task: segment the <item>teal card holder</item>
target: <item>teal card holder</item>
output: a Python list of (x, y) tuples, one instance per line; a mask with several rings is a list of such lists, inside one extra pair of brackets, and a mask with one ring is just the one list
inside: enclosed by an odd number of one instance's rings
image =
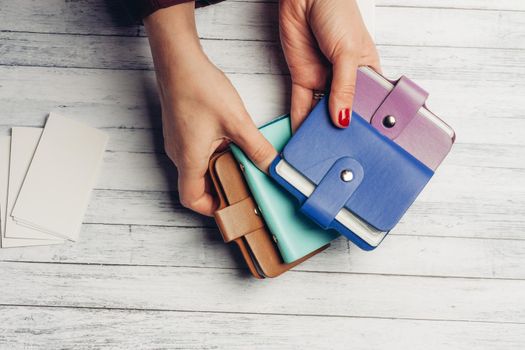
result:
[[(234, 156), (240, 165), (249, 188), (270, 231), (273, 235), (279, 250), (285, 263), (290, 263), (326, 245), (339, 236), (335, 230), (323, 230), (301, 212), (296, 198), (276, 183), (270, 176), (259, 170), (237, 146), (233, 145), (231, 147)], [(291, 137), (291, 125), (289, 116), (282, 116), (261, 127), (260, 131), (275, 148), (280, 153)]]

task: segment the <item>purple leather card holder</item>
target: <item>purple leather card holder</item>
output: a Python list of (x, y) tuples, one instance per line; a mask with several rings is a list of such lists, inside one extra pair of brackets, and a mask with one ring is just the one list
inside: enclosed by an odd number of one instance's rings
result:
[(381, 133), (392, 140), (432, 170), (436, 169), (449, 152), (455, 139), (454, 131), (445, 123), (426, 108), (425, 103), (428, 97), (428, 93), (408, 78), (403, 77), (396, 81), (388, 80), (367, 67), (361, 67), (358, 71), (353, 111), (369, 122)]

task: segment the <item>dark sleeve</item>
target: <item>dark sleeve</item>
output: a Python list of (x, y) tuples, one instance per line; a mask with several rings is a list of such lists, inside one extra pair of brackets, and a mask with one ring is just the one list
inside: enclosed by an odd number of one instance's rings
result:
[[(124, 0), (120, 2), (122, 2), (127, 8), (132, 16), (136, 19), (140, 20), (146, 17), (154, 12), (158, 10), (194, 0)], [(211, 4), (221, 1), (214, 0), (206, 1), (200, 1), (195, 1), (197, 7), (205, 6)]]

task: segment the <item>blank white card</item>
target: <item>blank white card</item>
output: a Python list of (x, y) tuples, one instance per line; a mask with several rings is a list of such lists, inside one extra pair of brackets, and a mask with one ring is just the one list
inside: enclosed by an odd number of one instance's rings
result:
[(54, 244), (62, 241), (59, 240), (46, 240), (13, 238), (5, 237), (5, 231), (7, 216), (8, 183), (9, 178), (10, 158), (11, 136), (0, 136), (0, 233), (0, 246), (3, 248), (41, 245), (46, 244)]
[(58, 240), (56, 236), (43, 232), (18, 224), (11, 216), (12, 210), (19, 194), (25, 177), (27, 173), (36, 150), (42, 133), (43, 128), (21, 127), (13, 127), (12, 131), (10, 155), (7, 209), (7, 214), (5, 224), (5, 236), (11, 238)]
[(72, 120), (52, 113), (49, 117), (13, 210), (12, 215), (16, 221), (54, 235), (72, 240), (77, 239), (92, 189), (95, 185), (108, 138), (105, 133)]

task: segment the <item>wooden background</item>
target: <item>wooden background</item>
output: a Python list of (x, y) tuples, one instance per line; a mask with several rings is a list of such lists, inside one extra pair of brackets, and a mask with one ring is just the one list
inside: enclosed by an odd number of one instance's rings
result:
[[(0, 1), (0, 132), (7, 133), (10, 126), (42, 126), (48, 111), (58, 111), (105, 130), (111, 137), (102, 172), (87, 214), (79, 242), (51, 247), (0, 250), (0, 349), (14, 349), (376, 349), (525, 349), (525, 2), (521, 0), (378, 0), (376, 37), (385, 73), (390, 77), (406, 74), (431, 91), (430, 108), (449, 122), (457, 131), (457, 145), (419, 200), (377, 251), (364, 253), (342, 238), (325, 252), (278, 279), (259, 281), (250, 278), (235, 248), (223, 244), (213, 222), (184, 210), (177, 201), (174, 169), (162, 152), (159, 111), (150, 54), (143, 27), (128, 24), (117, 6), (102, 0)], [(254, 118), (260, 123), (288, 111), (289, 83), (277, 38), (275, 1), (230, 1), (198, 11), (199, 30), (205, 50), (237, 86)]]

